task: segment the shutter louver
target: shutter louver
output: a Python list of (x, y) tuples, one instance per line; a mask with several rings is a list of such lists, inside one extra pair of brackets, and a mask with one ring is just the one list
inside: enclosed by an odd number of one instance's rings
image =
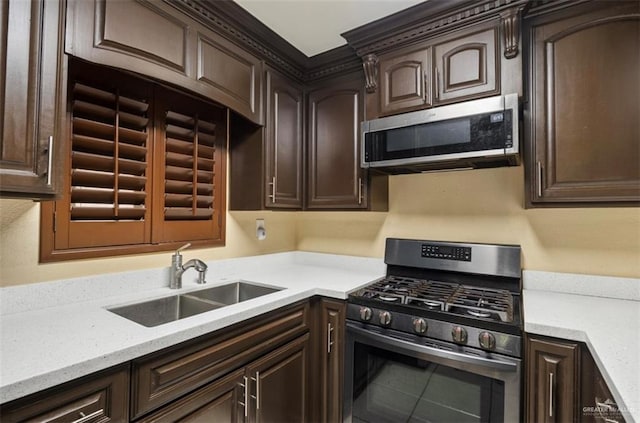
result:
[(147, 148), (149, 144), (149, 106), (148, 102), (126, 97), (117, 90), (110, 92), (77, 82), (73, 85), (72, 118), (71, 189), (70, 221), (99, 221), (144, 220), (147, 214)]
[(165, 117), (165, 175), (164, 198), (164, 220), (212, 220), (214, 213), (214, 194), (216, 125), (201, 118), (197, 114), (190, 116), (172, 111), (167, 111)]

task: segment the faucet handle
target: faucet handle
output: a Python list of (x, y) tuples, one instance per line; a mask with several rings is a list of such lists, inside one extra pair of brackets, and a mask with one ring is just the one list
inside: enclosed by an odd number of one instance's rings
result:
[(178, 248), (175, 253), (178, 254), (180, 254), (180, 252), (190, 247), (191, 245), (191, 243), (188, 243)]

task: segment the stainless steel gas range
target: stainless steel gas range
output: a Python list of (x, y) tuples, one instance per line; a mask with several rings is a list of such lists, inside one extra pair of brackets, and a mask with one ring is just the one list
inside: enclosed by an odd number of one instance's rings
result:
[(522, 376), (521, 252), (519, 246), (395, 239), (387, 239), (385, 253), (387, 276), (349, 295), (347, 307), (347, 340), (345, 354), (345, 389), (344, 422), (518, 422), (521, 418)]

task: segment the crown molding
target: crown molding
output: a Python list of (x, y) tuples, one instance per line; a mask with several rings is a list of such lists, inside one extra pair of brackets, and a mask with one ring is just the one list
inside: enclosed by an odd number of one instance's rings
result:
[(430, 1), (419, 4), (389, 16), (341, 34), (354, 49), (359, 57), (375, 54), (412, 43), (477, 22), (492, 18), (499, 17), (501, 13), (509, 9), (525, 7), (529, 0), (450, 0), (446, 1)]

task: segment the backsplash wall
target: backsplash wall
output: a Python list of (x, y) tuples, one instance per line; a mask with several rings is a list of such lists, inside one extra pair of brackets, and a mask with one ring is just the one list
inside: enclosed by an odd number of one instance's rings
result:
[(640, 278), (640, 209), (632, 207), (602, 208), (524, 209), (524, 183), (523, 166), (505, 168), (409, 175), (390, 176), (390, 208), (388, 213), (342, 212), (303, 213), (297, 216), (297, 246), (298, 250), (380, 257), (384, 254), (385, 237), (400, 237), (452, 241), (520, 244), (523, 251), (523, 265), (524, 269)]
[[(400, 237), (460, 241), (521, 244), (524, 269), (640, 278), (640, 208), (523, 209), (524, 181), (522, 167), (505, 168), (415, 175), (399, 175), (390, 177), (390, 212), (230, 212), (227, 217), (227, 247), (187, 251), (185, 257), (209, 260), (295, 250), (382, 257), (385, 237)], [(45, 264), (38, 264), (39, 226), (39, 205), (33, 202), (0, 199), (0, 287), (98, 274), (169, 266), (171, 252), (102, 259), (95, 259)], [(266, 218), (268, 235), (265, 241), (255, 239), (255, 218)]]
[[(1, 199), (0, 204), (0, 212), (2, 216), (0, 228), (0, 287), (100, 274), (170, 266), (172, 252), (144, 254), (111, 258), (91, 259), (42, 264), (38, 264), (40, 208), (38, 204), (25, 200), (11, 200)], [(197, 257), (205, 261), (227, 258), (295, 250), (295, 217), (293, 213), (254, 212), (229, 212), (227, 216), (227, 238), (225, 247), (186, 250), (183, 254), (186, 260)], [(257, 241), (255, 234), (255, 218), (264, 218), (267, 230), (267, 238), (263, 241)]]

